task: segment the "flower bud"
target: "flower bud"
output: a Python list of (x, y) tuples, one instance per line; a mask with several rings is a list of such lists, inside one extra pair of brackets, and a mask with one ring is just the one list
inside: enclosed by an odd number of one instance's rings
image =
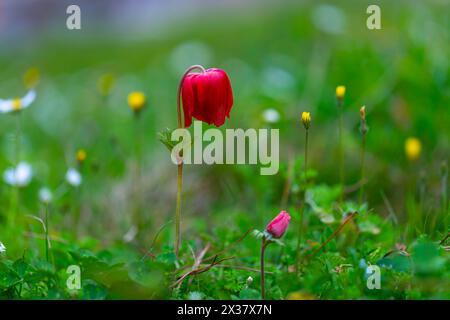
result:
[(336, 87), (336, 96), (338, 100), (343, 100), (343, 99), (345, 96), (346, 91), (346, 87), (342, 85)]
[(311, 120), (311, 116), (310, 112), (302, 112), (301, 119), (302, 122), (305, 128), (305, 129), (309, 129), (310, 124)]
[(363, 106), (360, 109), (360, 116), (361, 120), (365, 121), (366, 117), (366, 108), (367, 107)]
[(266, 228), (266, 232), (267, 232), (274, 237), (272, 238), (278, 239), (282, 237), (286, 230), (289, 224), (291, 218), (289, 214), (285, 211), (281, 211), (268, 225)]
[(405, 151), (407, 158), (411, 161), (416, 161), (420, 156), (421, 151), (422, 147), (420, 140), (414, 137), (409, 137), (405, 142)]
[(128, 104), (131, 109), (136, 113), (140, 112), (144, 107), (146, 103), (146, 98), (144, 93), (140, 92), (131, 92), (128, 96)]
[(364, 106), (362, 106), (359, 111), (360, 113), (360, 132), (364, 135), (367, 133), (368, 129), (366, 122), (366, 107)]
[(81, 164), (82, 163), (86, 160), (87, 155), (85, 150), (83, 149), (81, 149), (77, 151), (76, 157), (77, 161)]

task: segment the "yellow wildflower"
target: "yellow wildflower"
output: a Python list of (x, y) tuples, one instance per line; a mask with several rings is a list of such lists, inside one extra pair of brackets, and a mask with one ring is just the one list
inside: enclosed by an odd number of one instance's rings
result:
[(336, 95), (337, 99), (342, 100), (344, 98), (346, 91), (346, 87), (342, 85), (336, 87)]
[(301, 119), (302, 122), (305, 128), (305, 129), (309, 129), (310, 124), (311, 120), (311, 116), (310, 112), (302, 112)]
[(76, 156), (77, 161), (80, 163), (84, 162), (86, 160), (87, 154), (85, 150), (83, 149), (81, 149), (77, 151)]
[(414, 137), (409, 137), (405, 142), (405, 152), (407, 157), (410, 161), (414, 161), (418, 159), (420, 156), (421, 151), (422, 147), (420, 140)]
[(146, 98), (143, 92), (131, 92), (128, 96), (128, 104), (131, 109), (135, 112), (138, 112), (142, 110), (146, 103)]

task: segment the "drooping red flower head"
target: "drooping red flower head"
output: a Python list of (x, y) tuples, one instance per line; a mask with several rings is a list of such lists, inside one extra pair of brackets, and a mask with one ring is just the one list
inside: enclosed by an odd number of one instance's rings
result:
[(229, 116), (233, 103), (233, 95), (230, 81), (224, 70), (213, 68), (205, 70), (203, 73), (188, 73), (184, 79), (182, 86), (182, 97), (184, 117), (184, 126), (189, 128), (192, 122), (192, 117), (209, 124), (213, 124), (218, 127), (224, 124), (225, 118)]
[(289, 214), (285, 211), (281, 211), (268, 225), (265, 230), (275, 238), (277, 239), (282, 237), (286, 230), (289, 224), (291, 218)]

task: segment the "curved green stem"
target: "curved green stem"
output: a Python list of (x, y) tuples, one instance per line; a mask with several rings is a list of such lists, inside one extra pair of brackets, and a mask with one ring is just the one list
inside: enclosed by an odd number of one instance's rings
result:
[[(176, 257), (178, 258), (179, 250), (181, 239), (180, 233), (181, 223), (181, 215), (182, 193), (182, 184), (183, 168), (183, 164), (182, 159), (180, 164), (178, 164), (177, 179), (177, 189), (176, 212), (176, 217), (175, 221), (176, 229), (175, 252)], [(192, 71), (196, 69), (200, 69), (203, 73), (207, 71), (200, 65), (193, 65), (186, 70), (181, 79), (179, 84), (177, 98), (177, 116), (178, 128), (183, 128), (182, 118), (181, 101), (181, 97), (182, 87), (185, 79), (188, 74)]]

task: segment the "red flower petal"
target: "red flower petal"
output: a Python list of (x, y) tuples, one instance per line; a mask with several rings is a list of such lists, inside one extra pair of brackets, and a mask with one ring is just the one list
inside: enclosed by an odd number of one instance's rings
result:
[(225, 71), (218, 69), (208, 69), (203, 73), (193, 73), (186, 76), (182, 86), (182, 97), (185, 122), (185, 127), (189, 127), (192, 122), (192, 117), (209, 124), (213, 124), (218, 127), (224, 124), (226, 117), (229, 117), (233, 102), (232, 90), (230, 81)]

